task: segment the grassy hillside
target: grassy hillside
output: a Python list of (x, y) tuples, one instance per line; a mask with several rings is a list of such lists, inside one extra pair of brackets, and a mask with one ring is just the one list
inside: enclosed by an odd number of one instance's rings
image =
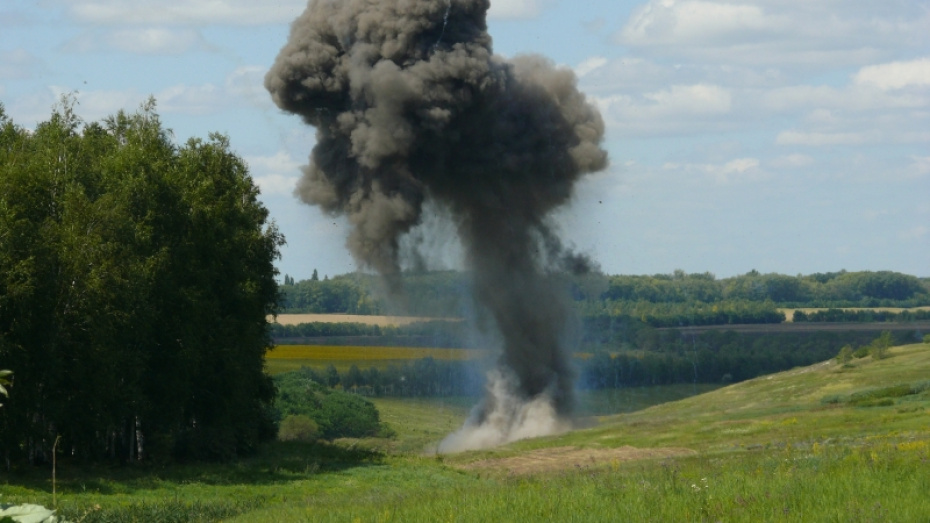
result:
[[(448, 456), (425, 456), (419, 450), (461, 423), (470, 405), (462, 400), (378, 400), (384, 419), (399, 432), (396, 440), (343, 441), (332, 444), (274, 444), (258, 457), (235, 464), (81, 470), (69, 462), (59, 469), (58, 502), (65, 516), (86, 521), (286, 521), (833, 521), (930, 521), (930, 364), (930, 346), (923, 344), (893, 348), (885, 360), (860, 359), (847, 366), (829, 362), (759, 378), (682, 400), (592, 419), (596, 425), (561, 436), (520, 442), (499, 449)], [(29, 501), (52, 505), (47, 472), (19, 471), (0, 480), (4, 502)], [(593, 413), (605, 413), (604, 405), (648, 405), (649, 394), (622, 399), (598, 398)]]

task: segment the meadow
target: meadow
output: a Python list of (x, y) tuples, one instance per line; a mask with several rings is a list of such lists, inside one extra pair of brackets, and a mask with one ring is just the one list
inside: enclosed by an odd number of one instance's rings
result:
[[(581, 416), (578, 430), (563, 435), (522, 441), (498, 449), (437, 456), (428, 449), (467, 417), (471, 399), (375, 399), (383, 419), (397, 431), (396, 438), (270, 444), (257, 455), (231, 464), (146, 465), (139, 467), (86, 467), (64, 461), (58, 471), (57, 502), (61, 515), (75, 521), (541, 521), (930, 521), (930, 396), (930, 344), (916, 344), (892, 348), (885, 359), (862, 358), (846, 364), (829, 361), (712, 390), (648, 388), (580, 400), (596, 407)], [(48, 470), (17, 470), (0, 480), (1, 500), (53, 504)]]

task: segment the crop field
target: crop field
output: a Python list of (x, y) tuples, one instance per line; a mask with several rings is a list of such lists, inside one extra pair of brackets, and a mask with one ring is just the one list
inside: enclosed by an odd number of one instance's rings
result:
[(333, 365), (340, 371), (346, 371), (354, 364), (361, 369), (373, 367), (383, 369), (391, 364), (402, 363), (429, 357), (436, 360), (449, 361), (462, 361), (479, 360), (490, 357), (491, 351), (475, 349), (424, 348), (418, 347), (341, 346), (313, 345), (279, 345), (266, 354), (266, 363), (269, 374), (275, 374), (297, 369), (303, 366), (320, 369)]
[[(906, 310), (913, 311), (923, 310), (925, 311), (930, 310), (930, 306), (907, 308), (885, 307), (863, 308), (841, 308), (842, 310), (849, 311), (865, 311), (888, 312), (899, 313)], [(808, 314), (815, 312), (829, 310), (825, 308), (779, 308), (778, 311), (785, 314), (786, 322), (793, 322), (793, 315), (796, 310)]]
[(456, 318), (439, 318), (404, 316), (385, 316), (338, 314), (280, 314), (275, 317), (269, 316), (267, 321), (284, 325), (298, 325), (304, 323), (358, 323), (367, 325), (388, 326), (402, 326), (414, 323), (439, 320), (460, 321)]
[(227, 464), (206, 463), (125, 467), (88, 466), (59, 459), (57, 497), (53, 502), (49, 470), (37, 467), (0, 474), (3, 502), (57, 503), (60, 515), (72, 521), (220, 521), (253, 522), (304, 521), (587, 521), (867, 522), (930, 522), (930, 344), (916, 344), (891, 348), (885, 359), (862, 358), (843, 365), (832, 360), (719, 388), (658, 387), (595, 393), (596, 397), (579, 399), (595, 406), (575, 431), (556, 436), (520, 441), (494, 449), (439, 456), (428, 451), (449, 432), (462, 425), (473, 400), (462, 398), (375, 399), (384, 421), (396, 430), (396, 437), (310, 443), (274, 442), (255, 455)]
[[(391, 364), (399, 364), (427, 357), (442, 361), (475, 361), (488, 359), (493, 356), (493, 352), (485, 349), (437, 348), (376, 346), (301, 345), (300, 345), (278, 345), (266, 354), (266, 368), (272, 375), (305, 367), (323, 369), (331, 365), (341, 372), (348, 370), (353, 364), (361, 369), (372, 368), (384, 369)], [(573, 357), (584, 360), (590, 357), (590, 353), (576, 353)]]

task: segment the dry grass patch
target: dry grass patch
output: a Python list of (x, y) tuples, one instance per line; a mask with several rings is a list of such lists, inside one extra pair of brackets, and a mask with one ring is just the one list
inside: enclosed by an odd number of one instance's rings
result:
[(529, 475), (617, 465), (622, 462), (657, 459), (694, 455), (696, 451), (685, 448), (638, 448), (630, 446), (624, 446), (616, 448), (582, 448), (571, 446), (531, 450), (516, 456), (485, 459), (457, 466), (465, 470), (485, 470), (516, 475)]
[(269, 316), (267, 321), (284, 325), (297, 325), (305, 323), (358, 323), (368, 325), (376, 325), (380, 327), (391, 326), (403, 326), (418, 322), (437, 321), (461, 321), (456, 318), (444, 318), (401, 316), (383, 316), (339, 314), (280, 314), (276, 316)]
[[(845, 311), (864, 311), (887, 312), (900, 313), (904, 311), (909, 311), (930, 310), (930, 306), (925, 306), (921, 307), (907, 308), (883, 307), (869, 307), (865, 308), (843, 307), (838, 308)], [(793, 322), (793, 315), (795, 311), (800, 311), (806, 314), (810, 314), (815, 312), (828, 310), (830, 308), (779, 308), (778, 311), (784, 313), (786, 318), (786, 322)]]

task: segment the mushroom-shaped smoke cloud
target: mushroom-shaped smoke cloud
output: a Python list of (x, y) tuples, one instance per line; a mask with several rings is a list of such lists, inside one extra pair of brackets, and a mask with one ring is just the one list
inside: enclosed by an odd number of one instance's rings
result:
[[(390, 286), (400, 286), (399, 240), (421, 221), (426, 201), (433, 201), (453, 216), (474, 280), (474, 294), (479, 306), (488, 312), (503, 341), (502, 357), (487, 397), (464, 430), (447, 441), (446, 450), (498, 443), (532, 434), (531, 425), (545, 432), (563, 426), (571, 411), (573, 377), (565, 347), (565, 331), (570, 315), (567, 300), (546, 273), (587, 265), (581, 258), (564, 252), (547, 219), (552, 210), (568, 201), (580, 176), (606, 168), (608, 155), (600, 146), (605, 127), (599, 113), (578, 90), (575, 75), (538, 56), (507, 60), (493, 54), (486, 23), (489, 0), (313, 0), (292, 26), (290, 36), (264, 81), (278, 107), (296, 114), (317, 129), (317, 142), (296, 192), (302, 200), (329, 213), (346, 215), (353, 227), (347, 245), (355, 259), (385, 276)], [(552, 422), (539, 423), (538, 412)]]

